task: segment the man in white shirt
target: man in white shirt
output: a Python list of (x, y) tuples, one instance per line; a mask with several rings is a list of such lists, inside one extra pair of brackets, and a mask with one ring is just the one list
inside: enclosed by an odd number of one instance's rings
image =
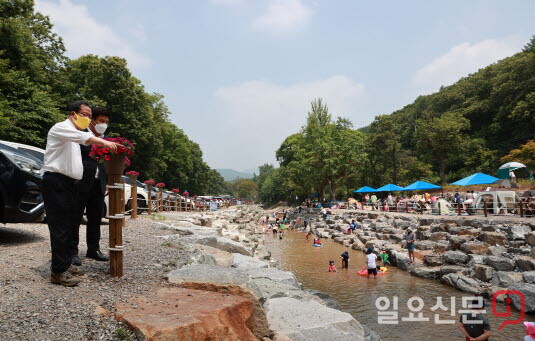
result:
[(78, 199), (78, 183), (83, 177), (83, 167), (79, 144), (90, 145), (100, 145), (108, 147), (112, 153), (116, 151), (118, 144), (95, 137), (91, 132), (80, 131), (87, 128), (91, 120), (91, 109), (88, 103), (84, 101), (78, 101), (71, 104), (69, 117), (64, 121), (56, 124), (48, 131), (46, 149), (44, 158), (42, 190), (50, 235), (52, 256), (51, 283), (67, 286), (75, 286), (81, 281), (74, 276), (83, 274), (76, 268), (71, 266), (72, 258), (71, 246), (76, 224), (76, 203)]
[(371, 274), (373, 274), (375, 279), (377, 275), (377, 270), (376, 261), (377, 257), (374, 252), (373, 254), (373, 250), (372, 248), (368, 248), (366, 254), (367, 270), (368, 274), (367, 277), (369, 278)]
[[(99, 246), (101, 233), (100, 231), (104, 207), (104, 200), (106, 191), (107, 175), (103, 164), (99, 162), (90, 156), (91, 146), (80, 146), (82, 159), (82, 163), (84, 168), (82, 180), (78, 183), (79, 191), (79, 197), (77, 210), (78, 214), (76, 229), (73, 239), (72, 252), (73, 256), (72, 261), (73, 265), (80, 266), (82, 262), (78, 255), (79, 251), (79, 229), (85, 212), (86, 219), (86, 243), (87, 247), (86, 258), (90, 258), (99, 261), (109, 261), (109, 257), (102, 253)], [(104, 134), (108, 126), (110, 118), (110, 114), (105, 108), (97, 107), (92, 107), (92, 119), (88, 130), (93, 133), (96, 137), (104, 138)]]

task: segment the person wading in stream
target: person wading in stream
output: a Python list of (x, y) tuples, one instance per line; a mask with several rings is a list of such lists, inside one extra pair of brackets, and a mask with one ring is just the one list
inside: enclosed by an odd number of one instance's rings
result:
[(340, 258), (342, 258), (342, 268), (348, 268), (349, 256), (348, 252), (346, 251), (342, 254), (341, 254)]
[(415, 235), (411, 228), (407, 228), (406, 239), (406, 244), (409, 256), (409, 261), (410, 265), (415, 263), (414, 250), (415, 250), (414, 243), (415, 239)]
[(375, 279), (377, 275), (377, 268), (376, 261), (377, 257), (372, 248), (368, 248), (366, 253), (367, 271), (368, 273), (367, 278), (369, 278), (371, 274), (373, 274)]

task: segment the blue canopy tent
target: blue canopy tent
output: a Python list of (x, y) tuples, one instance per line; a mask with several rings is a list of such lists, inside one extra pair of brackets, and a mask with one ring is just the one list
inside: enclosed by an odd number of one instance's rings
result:
[(403, 190), (411, 191), (416, 190), (420, 190), (437, 189), (442, 187), (437, 185), (436, 185), (422, 181), (417, 181), (403, 188)]
[(488, 175), (481, 173), (476, 173), (453, 183), (451, 184), (454, 185), (465, 186), (483, 184), (491, 184), (495, 181), (499, 180), (498, 178)]
[(373, 188), (368, 186), (365, 186), (359, 189), (354, 191), (354, 193), (363, 193), (376, 192), (377, 190)]
[(377, 189), (376, 192), (386, 192), (399, 191), (403, 191), (404, 189), (404, 188), (394, 184), (387, 184)]

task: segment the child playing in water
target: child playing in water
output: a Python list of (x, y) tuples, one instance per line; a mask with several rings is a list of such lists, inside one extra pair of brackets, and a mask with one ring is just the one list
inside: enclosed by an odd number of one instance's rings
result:
[(284, 239), (283, 238), (283, 231), (281, 230), (278, 235), (280, 240)]
[(376, 263), (377, 256), (373, 253), (373, 249), (372, 248), (368, 248), (366, 254), (367, 267), (368, 273), (367, 277), (369, 278), (371, 274), (373, 274), (375, 279), (377, 275), (377, 267), (375, 261)]
[(321, 245), (321, 243), (318, 237), (316, 235), (314, 238), (313, 245)]
[(330, 260), (329, 263), (329, 267), (328, 271), (331, 272), (337, 272), (337, 269), (336, 268), (333, 260)]
[(383, 263), (383, 265), (390, 264), (389, 260), (388, 259), (388, 255), (387, 255), (385, 250), (382, 250), (380, 255)]

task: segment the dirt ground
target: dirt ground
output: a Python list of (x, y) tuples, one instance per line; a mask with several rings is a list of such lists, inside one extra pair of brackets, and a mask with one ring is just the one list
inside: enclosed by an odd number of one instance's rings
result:
[[(135, 338), (124, 325), (115, 321), (112, 316), (103, 316), (97, 311), (104, 312), (100, 307), (112, 312), (116, 303), (125, 301), (130, 297), (149, 292), (156, 287), (163, 286), (165, 273), (188, 263), (190, 252), (170, 244), (158, 236), (174, 234), (156, 221), (143, 217), (136, 220), (127, 219), (127, 224), (123, 233), (125, 243), (124, 260), (124, 276), (120, 279), (113, 279), (108, 275), (109, 263), (85, 259), (86, 246), (85, 241), (85, 225), (80, 228), (80, 256), (83, 262), (82, 269), (86, 273), (82, 278), (82, 282), (78, 287), (70, 288), (54, 285), (49, 282), (50, 270), (50, 253), (49, 232), (46, 224), (16, 224), (0, 225), (0, 340), (130, 340)], [(108, 225), (102, 225), (101, 249), (107, 254), (108, 236)]]

